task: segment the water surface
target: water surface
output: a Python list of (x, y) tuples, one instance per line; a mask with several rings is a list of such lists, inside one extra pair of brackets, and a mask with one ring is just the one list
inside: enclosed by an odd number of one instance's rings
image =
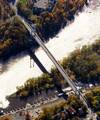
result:
[[(81, 47), (84, 45), (90, 44), (94, 42), (96, 39), (100, 37), (100, 0), (92, 0), (89, 8), (84, 8), (84, 12), (78, 14), (80, 15), (76, 16), (75, 17), (75, 21), (71, 24), (70, 25), (65, 27), (57, 36), (52, 39), (50, 39), (48, 43), (46, 45), (47, 47), (55, 57), (57, 60), (61, 60), (64, 57), (68, 56), (69, 54), (70, 53), (77, 48)], [(11, 94), (16, 91), (16, 87), (19, 86), (20, 86), (25, 83), (26, 80), (32, 77), (36, 77), (41, 75), (42, 73), (36, 64), (34, 62), (34, 67), (31, 67), (30, 69), (30, 57), (27, 55), (24, 56), (20, 55), (19, 56), (21, 57), (14, 58), (16, 59), (12, 58), (11, 59), (6, 67), (2, 66), (1, 67), (5, 69), (5, 68), (9, 68), (4, 71), (4, 72), (0, 74), (0, 106), (6, 107), (8, 103), (5, 99), (5, 96)], [(53, 64), (41, 48), (39, 48), (35, 53), (39, 60), (41, 61), (48, 71), (49, 71)], [(3, 105), (1, 103), (2, 101)]]

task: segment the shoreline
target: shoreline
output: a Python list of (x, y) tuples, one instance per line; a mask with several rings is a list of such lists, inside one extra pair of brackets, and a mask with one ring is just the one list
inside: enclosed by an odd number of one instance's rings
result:
[[(49, 43), (47, 46), (50, 47), (50, 45), (49, 44), (52, 44), (52, 42)], [(41, 53), (41, 50), (39, 49), (40, 53)], [(57, 49), (59, 48), (59, 45), (58, 45), (58, 48), (56, 48)], [(7, 79), (9, 79), (9, 77), (7, 77)], [(63, 36), (62, 33), (61, 36)], [(60, 39), (63, 39), (63, 38), (60, 38)], [(4, 81), (7, 81), (4, 79)], [(93, 28), (95, 28), (94, 26)], [(76, 37), (76, 39), (78, 38)], [(72, 26), (72, 25), (69, 25)], [(11, 68), (14, 69), (14, 68)], [(9, 83), (9, 82), (6, 82)], [(66, 30), (67, 31), (67, 29)], [(85, 32), (87, 32), (85, 31)], [(5, 77), (6, 78), (6, 76)], [(98, 14), (97, 14), (98, 15)], [(83, 17), (82, 18), (83, 18)], [(97, 17), (98, 18), (98, 17)], [(87, 19), (87, 18), (86, 19)], [(78, 22), (78, 21), (77, 21)], [(93, 24), (94, 25), (94, 24)], [(69, 29), (69, 28), (68, 28)], [(84, 32), (84, 31), (83, 31)], [(64, 32), (65, 33), (65, 32)], [(93, 35), (92, 35), (93, 36)], [(57, 40), (56, 41), (57, 41)], [(63, 41), (62, 42), (63, 42)], [(72, 43), (72, 42), (71, 42)], [(85, 42), (86, 43), (86, 42)], [(68, 47), (68, 46), (67, 46)], [(70, 47), (70, 46), (69, 46)], [(39, 54), (38, 54), (39, 55)], [(17, 72), (17, 71), (16, 71)], [(1, 78), (2, 79), (2, 78)], [(19, 78), (18, 78), (19, 79)], [(22, 79), (23, 80), (23, 79)], [(14, 80), (15, 81), (15, 80)], [(19, 81), (20, 81), (20, 80)]]
[[(10, 95), (6, 98), (10, 103), (8, 107), (4, 109), (6, 112), (7, 108), (8, 110), (14, 107), (15, 109), (16, 107), (15, 108), (16, 104), (17, 103), (21, 103), (18, 105), (17, 104), (17, 108), (18, 106), (22, 106), (23, 104), (24, 108), (27, 102), (31, 104), (32, 104), (34, 100), (33, 99), (37, 100), (36, 99), (36, 97), (38, 98), (38, 96), (36, 96), (34, 97), (34, 95), (27, 97), (24, 98), (23, 96), (22, 100), (19, 96), (15, 96), (19, 93), (16, 93), (19, 91), (16, 91), (16, 92)], [(57, 94), (54, 93), (53, 95), (55, 96)], [(96, 42), (92, 44), (93, 45), (95, 45)], [(99, 39), (97, 43), (100, 41)], [(55, 90), (56, 89), (52, 90), (55, 91)], [(48, 93), (47, 96), (49, 95)], [(90, 46), (91, 46), (91, 45), (90, 44)], [(74, 51), (73, 50), (73, 52), (74, 52)], [(64, 59), (63, 58), (63, 60), (64, 60)], [(50, 91), (51, 91), (51, 90), (50, 89)], [(51, 92), (50, 93), (51, 95)], [(52, 93), (53, 93), (53, 92), (52, 91)], [(24, 101), (24, 99), (25, 99), (25, 100)], [(18, 102), (16, 102), (16, 101), (17, 101)]]

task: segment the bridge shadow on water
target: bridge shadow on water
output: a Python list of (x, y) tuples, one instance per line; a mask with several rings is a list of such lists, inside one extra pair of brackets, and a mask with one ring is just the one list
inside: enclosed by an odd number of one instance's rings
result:
[(10, 67), (18, 61), (27, 55), (28, 53), (24, 51), (24, 52), (21, 53), (11, 57), (11, 58), (6, 59), (8, 60), (0, 60), (0, 74), (1, 74), (9, 70)]
[(31, 50), (28, 50), (28, 52), (30, 56), (34, 61), (43, 73), (49, 74), (49, 73), (43, 65), (39, 60), (35, 54), (36, 53)]

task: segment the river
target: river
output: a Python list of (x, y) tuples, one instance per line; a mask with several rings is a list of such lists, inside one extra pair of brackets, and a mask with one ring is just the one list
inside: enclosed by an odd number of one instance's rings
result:
[[(91, 3), (89, 7), (87, 8), (85, 7), (83, 12), (78, 15), (75, 16), (75, 21), (67, 26), (62, 30), (61, 30), (57, 36), (52, 39), (50, 39), (48, 43), (46, 43), (47, 48), (48, 48), (53, 55), (54, 55), (57, 60), (61, 60), (63, 57), (67, 57), (71, 52), (77, 48), (81, 48), (84, 45), (90, 44), (94, 42), (96, 39), (100, 38), (100, 0), (91, 0)], [(34, 62), (34, 67), (30, 67), (30, 58), (26, 53), (25, 55), (21, 54), (15, 58), (11, 58), (8, 63), (7, 65), (1, 65), (1, 69), (7, 69), (3, 71), (0, 75), (0, 106), (5, 108), (9, 103), (5, 98), (6, 96), (11, 94), (16, 91), (16, 87), (19, 86), (23, 85), (27, 79), (34, 77), (40, 76), (42, 73), (41, 71), (35, 63)], [(39, 48), (35, 53), (38, 58), (48, 71), (50, 71), (50, 69), (53, 65), (53, 64), (41, 48)]]

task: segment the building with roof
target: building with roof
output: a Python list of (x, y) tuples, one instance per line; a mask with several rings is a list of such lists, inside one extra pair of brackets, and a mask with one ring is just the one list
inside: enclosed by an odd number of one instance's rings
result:
[(56, 2), (56, 0), (36, 0), (36, 2), (34, 2), (33, 11), (34, 14), (38, 14), (38, 15), (42, 13), (43, 12), (47, 11), (51, 12)]

